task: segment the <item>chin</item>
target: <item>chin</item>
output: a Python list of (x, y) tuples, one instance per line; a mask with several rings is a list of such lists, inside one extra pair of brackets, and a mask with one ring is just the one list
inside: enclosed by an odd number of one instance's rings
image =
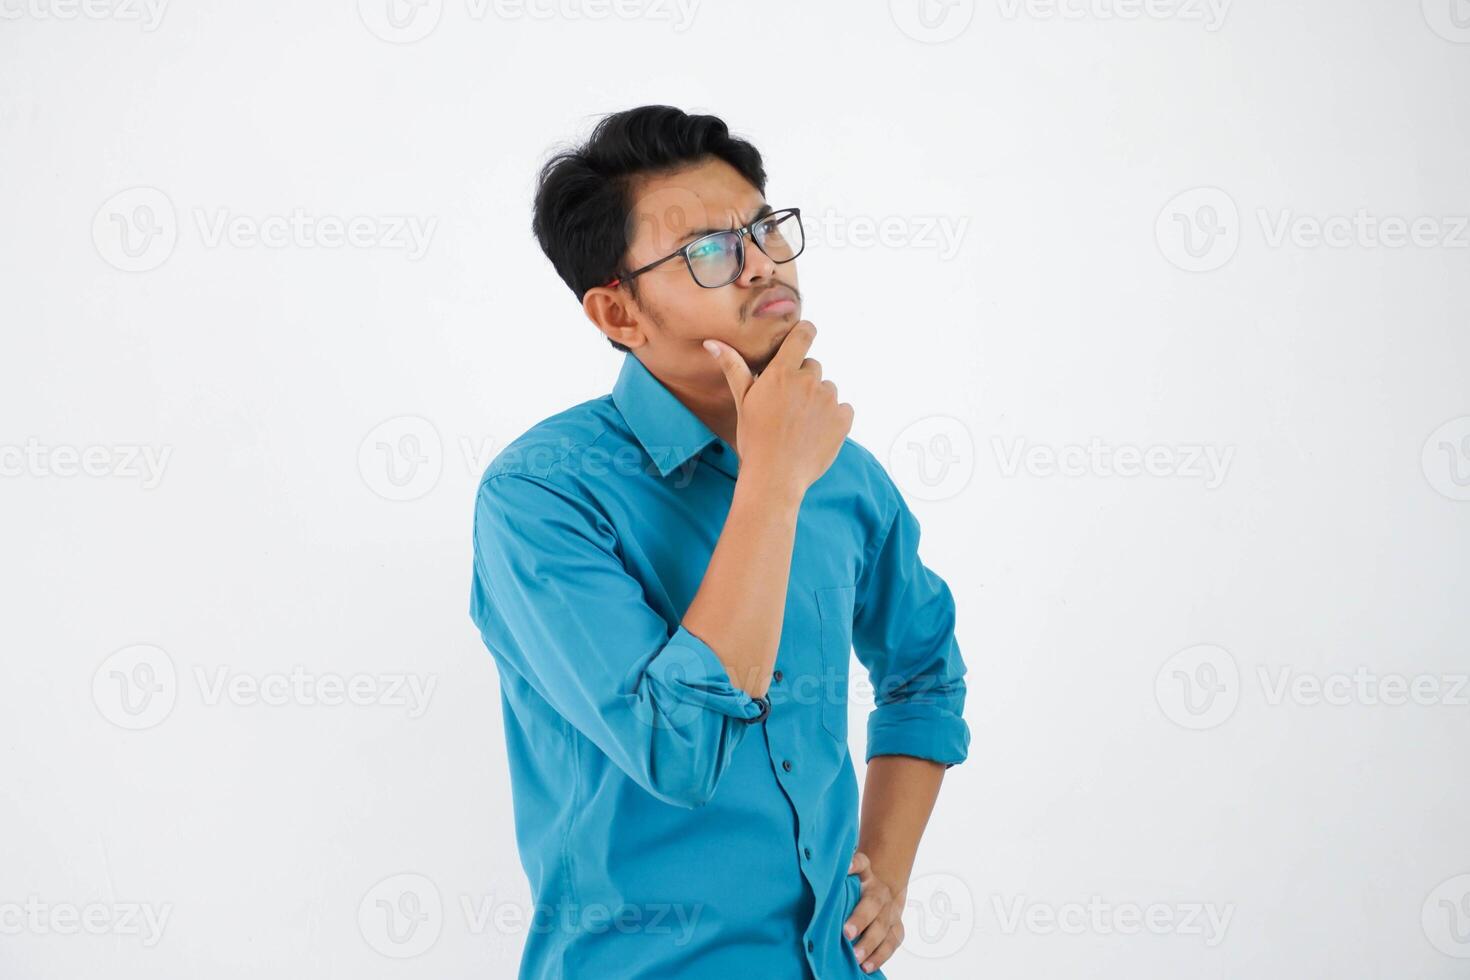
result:
[(776, 326), (772, 333), (767, 357), (774, 356), (786, 339), (798, 321), (797, 317), (792, 317)]
[(742, 352), (741, 357), (746, 363), (752, 375), (759, 375), (770, 362), (775, 351), (769, 351), (754, 355), (748, 355)]

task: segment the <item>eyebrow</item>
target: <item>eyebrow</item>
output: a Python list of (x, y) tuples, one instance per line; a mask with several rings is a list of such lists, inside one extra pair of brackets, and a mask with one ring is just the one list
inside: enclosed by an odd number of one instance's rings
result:
[[(708, 234), (724, 231), (731, 231), (731, 228), (706, 228), (698, 230), (691, 231), (677, 240), (677, 244), (681, 244)], [(746, 224), (753, 222), (773, 212), (773, 207), (768, 203), (764, 203), (751, 215)]]

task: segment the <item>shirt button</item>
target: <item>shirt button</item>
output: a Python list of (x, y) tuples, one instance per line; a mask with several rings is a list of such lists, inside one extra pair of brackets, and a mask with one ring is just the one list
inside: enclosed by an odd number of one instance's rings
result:
[(814, 941), (808, 939), (806, 945), (808, 952), (813, 952), (815, 947)]
[(783, 760), (782, 765), (783, 770), (789, 773), (792, 769), (792, 764), (790, 760)]
[(812, 852), (809, 846), (803, 849), (803, 853), (807, 860), (810, 860), (812, 856)]
[(712, 452), (716, 454), (722, 454), (724, 450), (722, 445), (716, 442), (712, 447)]
[(783, 672), (777, 668), (774, 673), (773, 678), (775, 682), (781, 682), (783, 678)]

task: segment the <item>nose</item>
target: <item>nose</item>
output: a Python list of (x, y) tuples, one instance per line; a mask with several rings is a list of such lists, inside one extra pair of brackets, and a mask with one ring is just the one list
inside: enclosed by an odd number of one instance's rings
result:
[(738, 280), (741, 286), (748, 286), (768, 281), (774, 277), (776, 265), (755, 243), (750, 236), (746, 236), (743, 242), (744, 256), (744, 267)]

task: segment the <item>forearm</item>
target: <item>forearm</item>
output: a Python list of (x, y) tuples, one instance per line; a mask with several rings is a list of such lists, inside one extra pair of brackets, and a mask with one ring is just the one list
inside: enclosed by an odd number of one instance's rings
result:
[(743, 471), (737, 480), (731, 507), (702, 582), (682, 621), (685, 628), (705, 642), (723, 662), (734, 686), (757, 698), (765, 695), (769, 689), (783, 625), (787, 591), (801, 494), (776, 480), (766, 480), (754, 471)]
[(898, 894), (906, 888), (920, 841), (935, 804), (946, 768), (943, 764), (911, 756), (879, 754), (868, 762), (863, 795), (858, 849), (869, 857), (875, 874)]

